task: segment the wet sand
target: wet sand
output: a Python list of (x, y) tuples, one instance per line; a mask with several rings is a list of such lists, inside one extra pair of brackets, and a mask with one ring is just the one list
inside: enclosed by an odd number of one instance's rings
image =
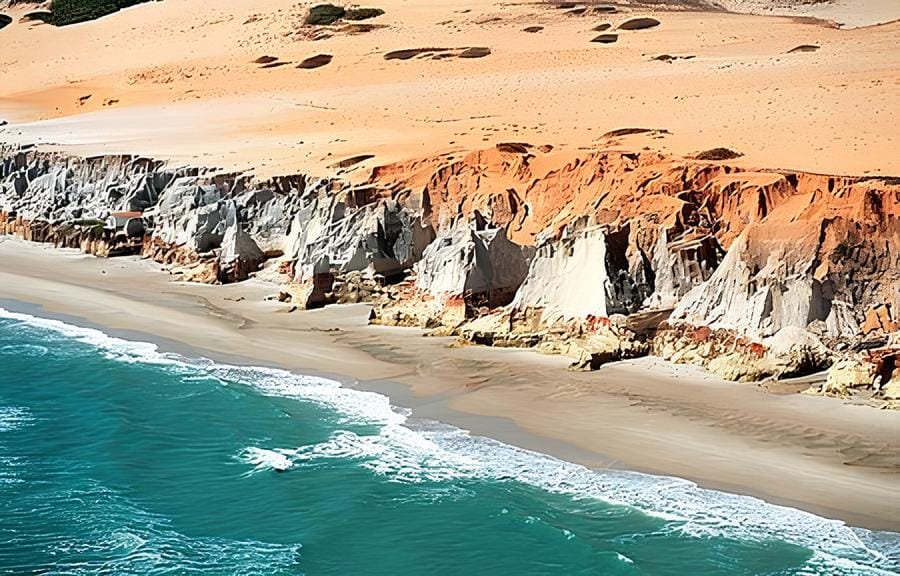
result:
[(651, 358), (612, 364), (592, 373), (566, 372), (568, 360), (527, 351), (451, 346), (453, 339), (423, 337), (420, 330), (366, 326), (367, 305), (335, 306), (316, 311), (287, 313), (289, 305), (262, 300), (278, 288), (254, 281), (224, 287), (175, 283), (154, 264), (134, 258), (105, 260), (6, 238), (0, 240), (0, 306), (46, 316), (63, 316), (70, 322), (99, 327), (118, 336), (158, 342), (162, 347), (224, 361), (284, 367), (298, 372), (333, 377), (348, 385), (387, 393), (395, 404), (412, 408), (414, 417), (437, 419), (517, 446), (548, 453), (595, 468), (626, 469), (688, 478), (702, 486), (755, 496), (868, 528), (900, 531), (900, 502), (896, 497), (900, 468), (900, 414), (827, 398), (790, 394), (790, 385), (774, 389), (726, 382), (691, 367), (677, 366)]

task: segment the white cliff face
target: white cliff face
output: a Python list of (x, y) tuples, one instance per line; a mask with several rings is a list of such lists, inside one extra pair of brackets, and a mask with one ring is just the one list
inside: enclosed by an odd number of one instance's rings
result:
[(245, 224), (244, 230), (253, 237), (259, 246), (267, 250), (283, 251), (294, 214), (298, 211), (301, 195), (299, 189), (295, 188), (285, 193), (278, 192), (268, 187), (249, 190), (234, 197), (238, 220)]
[(141, 211), (155, 204), (159, 192), (174, 176), (173, 172), (123, 157), (108, 157), (91, 160), (36, 155), (34, 152), (17, 152), (0, 159), (0, 209), (20, 215), (30, 220), (40, 219), (52, 223), (83, 219), (104, 219), (112, 212)]
[(164, 192), (157, 208), (153, 213), (154, 223), (154, 235), (168, 244), (187, 248), (198, 253), (207, 252), (220, 246), (225, 230), (225, 206), (215, 186), (201, 186), (195, 177), (178, 178)]
[(236, 195), (223, 194), (216, 185), (203, 183), (201, 178), (192, 176), (175, 179), (163, 192), (158, 205), (147, 214), (154, 222), (154, 236), (168, 244), (187, 248), (200, 254), (225, 246), (227, 231), (236, 223), (240, 223), (242, 234), (233, 234), (228, 240), (229, 245), (238, 236), (249, 236), (259, 251), (259, 243), (263, 244), (269, 249), (279, 250), (284, 246), (288, 224), (297, 210), (296, 206), (300, 193), (292, 194), (278, 193), (267, 187), (247, 191)]
[(733, 243), (722, 262), (708, 281), (694, 288), (681, 299), (671, 316), (672, 320), (707, 326), (714, 329), (727, 328), (758, 339), (772, 337), (787, 328), (799, 328), (805, 330), (812, 322), (821, 321), (825, 324), (825, 334), (829, 336), (852, 336), (858, 332), (859, 325), (839, 299), (834, 297), (812, 273), (813, 263), (810, 259), (798, 261), (782, 247), (769, 251), (762, 267), (757, 269), (756, 261), (748, 239), (753, 229), (748, 227)]
[(486, 295), (491, 305), (508, 302), (527, 274), (528, 266), (522, 247), (512, 242), (507, 238), (504, 230), (495, 228), (479, 230), (468, 222), (462, 221), (439, 237), (425, 249), (422, 258), (415, 266), (417, 288), (436, 297), (463, 295), (468, 293)]
[(655, 273), (655, 277), (653, 294), (643, 303), (650, 308), (670, 308), (675, 306), (682, 297), (695, 287), (707, 281), (717, 267), (720, 249), (716, 240), (712, 235), (689, 239), (682, 239), (672, 242), (668, 241), (666, 231), (661, 229), (654, 249), (652, 266)]
[(542, 309), (542, 321), (548, 325), (561, 321), (585, 318), (589, 316), (606, 317), (609, 311), (608, 305), (611, 288), (606, 269), (606, 236), (599, 226), (577, 231), (556, 241), (547, 242), (538, 248), (527, 275), (512, 304), (513, 309), (523, 311), (527, 309)]
[(221, 250), (220, 259), (223, 264), (231, 263), (236, 261), (253, 262), (258, 263), (264, 259), (264, 253), (250, 235), (242, 229), (239, 223), (233, 222), (226, 229), (221, 246)]
[[(296, 259), (298, 272), (313, 269), (319, 262), (328, 261), (333, 269), (342, 272), (364, 271), (389, 276), (400, 274), (421, 257), (424, 250), (434, 237), (432, 227), (422, 224), (419, 216), (392, 200), (383, 200), (360, 207), (351, 207), (339, 196), (324, 190), (314, 196), (299, 210), (291, 223), (287, 254)], [(303, 281), (309, 279), (302, 276), (296, 279)]]

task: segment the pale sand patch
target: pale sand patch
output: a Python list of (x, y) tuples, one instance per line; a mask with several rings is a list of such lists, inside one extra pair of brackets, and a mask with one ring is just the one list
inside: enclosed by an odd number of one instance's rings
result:
[(716, 0), (716, 3), (731, 11), (762, 14), (809, 17), (832, 21), (843, 27), (852, 28), (875, 25), (900, 19), (900, 2), (894, 0), (763, 0)]
[(330, 307), (319, 311), (287, 314), (287, 305), (261, 300), (277, 288), (254, 281), (228, 286), (178, 285), (149, 262), (131, 258), (97, 259), (7, 239), (0, 243), (0, 298), (40, 304), (46, 312), (70, 315), (111, 330), (144, 332), (182, 344), (214, 358), (281, 366), (304, 373), (334, 375), (346, 383), (391, 393), (396, 403), (412, 407), (416, 416), (441, 420), (515, 445), (547, 452), (594, 467), (612, 467), (679, 476), (706, 486), (755, 496), (876, 529), (900, 530), (900, 502), (896, 497), (900, 455), (900, 413), (848, 405), (839, 400), (795, 395), (774, 395), (752, 385), (727, 383), (690, 367), (672, 365), (652, 358), (610, 365), (594, 373), (566, 373), (567, 360), (524, 351), (472, 347), (449, 348), (450, 339), (422, 337), (419, 330), (366, 326), (367, 306)]

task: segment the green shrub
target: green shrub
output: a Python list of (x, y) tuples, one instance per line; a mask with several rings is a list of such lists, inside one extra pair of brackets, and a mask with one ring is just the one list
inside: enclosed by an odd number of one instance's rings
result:
[(360, 8), (356, 9), (350, 9), (345, 11), (344, 19), (349, 20), (363, 20), (377, 17), (384, 14), (384, 10), (377, 8)]
[(63, 26), (97, 19), (115, 12), (121, 9), (150, 0), (52, 0), (50, 8), (51, 12), (50, 23), (57, 26)]
[(316, 5), (310, 9), (305, 22), (309, 25), (329, 25), (341, 19), (345, 14), (345, 8), (330, 4)]

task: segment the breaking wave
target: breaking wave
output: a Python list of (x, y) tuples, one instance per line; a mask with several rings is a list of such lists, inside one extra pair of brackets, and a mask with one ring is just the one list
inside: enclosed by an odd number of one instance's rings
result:
[[(519, 482), (576, 499), (595, 499), (632, 508), (666, 519), (667, 530), (699, 537), (719, 536), (754, 541), (778, 539), (814, 551), (807, 567), (831, 574), (891, 574), (900, 568), (900, 534), (855, 528), (796, 509), (769, 504), (757, 498), (704, 489), (687, 480), (622, 471), (598, 471), (509, 445), (440, 423), (413, 419), (409, 410), (393, 407), (385, 395), (345, 387), (335, 381), (271, 368), (235, 366), (160, 352), (154, 344), (128, 341), (110, 336), (100, 331), (0, 309), (0, 317), (19, 323), (23, 329), (43, 329), (92, 346), (112, 360), (158, 365), (188, 377), (200, 373), (223, 384), (253, 387), (266, 395), (298, 399), (319, 405), (339, 414), (339, 427), (365, 426), (371, 435), (341, 428), (323, 442), (296, 447), (249, 446), (235, 456), (250, 467), (248, 475), (264, 470), (286, 470), (299, 464), (334, 459), (349, 461), (393, 482), (414, 483), (467, 479)], [(0, 411), (0, 430), (22, 416)]]

